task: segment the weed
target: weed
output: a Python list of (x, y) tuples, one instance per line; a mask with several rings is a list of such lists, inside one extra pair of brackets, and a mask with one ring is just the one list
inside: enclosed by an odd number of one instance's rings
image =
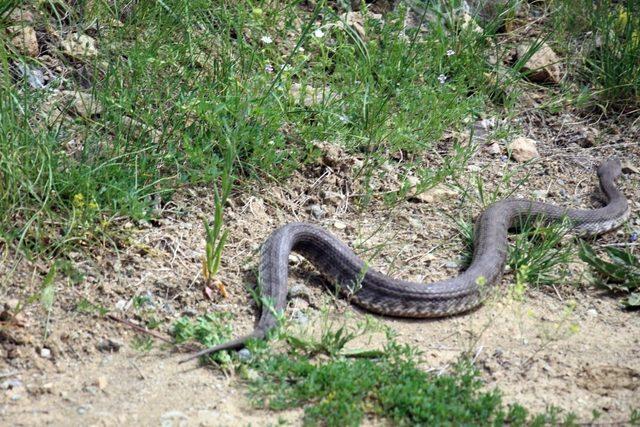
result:
[[(161, 2), (138, 2), (125, 6), (99, 1), (76, 8), (33, 3), (45, 19), (62, 25), (83, 27), (97, 21), (100, 27), (101, 47), (95, 60), (61, 58), (63, 65), (81, 63), (90, 78), (86, 81), (70, 76), (59, 89), (88, 91), (102, 107), (103, 113), (88, 118), (74, 114), (67, 105), (59, 115), (43, 108), (54, 101), (53, 92), (31, 88), (25, 78), (14, 83), (10, 64), (31, 62), (0, 42), (0, 228), (4, 239), (35, 255), (57, 255), (75, 247), (107, 243), (119, 230), (112, 218), (123, 217), (136, 221), (153, 218), (178, 186), (206, 184), (220, 178), (225, 171), (227, 147), (233, 147), (235, 176), (249, 185), (254, 180), (284, 178), (313, 158), (312, 140), (329, 140), (365, 157), (362, 169), (354, 174), (370, 182), (391, 153), (401, 153), (404, 173), (420, 177), (419, 192), (459, 170), (464, 156), (454, 155), (457, 160), (434, 167), (423, 167), (423, 157), (434, 152), (431, 145), (448, 129), (475, 115), (490, 98), (483, 81), (489, 66), (481, 58), (490, 45), (491, 32), (480, 34), (462, 29), (451, 32), (439, 23), (432, 23), (433, 31), (423, 35), (405, 30), (402, 7), (386, 15), (384, 22), (368, 17), (363, 23), (367, 36), (358, 33), (324, 2), (318, 2), (310, 14), (294, 2), (278, 8), (261, 8), (246, 2), (229, 7), (225, 2), (168, 0)], [(205, 270), (209, 276), (217, 269), (224, 231), (217, 228), (214, 215)], [(310, 104), (292, 94), (294, 82), (322, 96)], [(448, 76), (444, 84), (438, 81), (440, 75)]]
[(518, 226), (519, 232), (515, 239), (515, 243), (510, 248), (507, 262), (516, 273), (516, 284), (514, 290), (516, 296), (523, 294), (526, 284), (537, 286), (541, 285), (552, 286), (563, 279), (563, 275), (566, 275), (566, 266), (573, 258), (574, 250), (572, 246), (563, 242), (564, 238), (570, 230), (570, 226), (568, 222), (549, 224), (533, 219), (528, 219)]
[[(228, 313), (210, 313), (199, 317), (194, 321), (184, 316), (173, 324), (173, 335), (177, 344), (183, 343), (191, 340), (195, 340), (208, 347), (216, 345), (229, 340), (232, 332), (232, 327), (230, 322), (232, 315)], [(230, 362), (231, 358), (228, 352), (222, 351), (206, 357), (207, 359), (224, 365)]]
[(557, 23), (572, 41), (577, 39), (587, 46), (581, 54), (584, 58), (581, 62), (580, 72), (583, 83), (595, 89), (593, 101), (604, 109), (610, 106), (618, 109), (631, 108), (640, 102), (640, 4), (631, 1), (616, 3), (606, 1), (574, 0), (558, 0)]
[(101, 317), (106, 315), (109, 311), (109, 309), (103, 306), (92, 303), (86, 299), (83, 298), (77, 303), (75, 308), (77, 312), (81, 313), (90, 314), (95, 314)]
[(40, 302), (46, 311), (46, 317), (44, 335), (44, 340), (48, 338), (51, 313), (55, 299), (55, 289), (54, 282), (57, 271), (57, 264), (54, 263), (43, 280), (41, 287), (39, 298)]
[[(360, 352), (356, 359), (335, 351), (322, 352), (328, 356), (310, 359), (307, 352), (299, 353), (298, 340), (294, 340), (288, 352), (279, 354), (263, 351), (256, 352), (249, 366), (256, 372), (250, 380), (250, 393), (256, 405), (274, 410), (301, 407), (305, 410), (304, 421), (305, 425), (359, 425), (367, 417), (379, 417), (395, 425), (449, 425), (502, 424), (523, 425), (530, 422), (534, 425), (542, 425), (556, 415), (551, 412), (530, 418), (526, 409), (519, 405), (503, 405), (499, 391), (484, 391), (476, 369), (467, 361), (463, 360), (454, 365), (447, 373), (426, 372), (418, 367), (418, 353), (409, 346), (397, 344), (391, 334), (387, 334), (387, 341), (382, 351)], [(322, 340), (311, 347), (322, 347), (322, 341), (340, 344), (333, 350), (340, 349), (357, 334), (346, 332), (349, 328), (343, 325), (335, 329), (322, 332)], [(360, 332), (368, 330), (366, 326)]]
[(232, 171), (235, 154), (233, 148), (230, 144), (226, 150), (224, 163), (220, 178), (221, 182), (220, 187), (214, 186), (214, 211), (213, 228), (205, 220), (204, 224), (206, 236), (205, 256), (203, 260), (203, 275), (205, 282), (205, 286), (208, 288), (212, 282), (216, 283), (218, 289), (222, 295), (226, 297), (226, 291), (224, 286), (221, 281), (217, 280), (216, 276), (219, 268), (222, 252), (228, 236), (228, 230), (222, 230), (223, 224), (223, 214), (224, 206), (230, 194), (233, 181)]
[(142, 352), (146, 352), (150, 351), (153, 347), (154, 342), (153, 337), (146, 335), (141, 334), (137, 334), (134, 336), (131, 346), (137, 351)]
[(596, 285), (607, 289), (616, 294), (621, 294), (626, 295), (622, 300), (622, 304), (628, 308), (640, 309), (640, 260), (633, 253), (613, 247), (605, 247), (605, 251), (610, 261), (607, 261), (597, 255), (595, 251), (590, 245), (585, 242), (581, 242), (579, 255), (582, 260), (591, 266), (596, 273), (596, 276), (594, 281)]

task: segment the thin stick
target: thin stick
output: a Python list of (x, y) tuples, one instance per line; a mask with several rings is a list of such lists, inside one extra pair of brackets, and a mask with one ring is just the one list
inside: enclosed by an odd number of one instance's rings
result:
[(148, 329), (135, 324), (127, 320), (119, 318), (111, 314), (107, 314), (106, 317), (111, 320), (124, 324), (137, 331), (142, 333), (147, 334), (163, 341), (171, 344), (175, 344), (172, 340), (156, 332), (149, 330)]

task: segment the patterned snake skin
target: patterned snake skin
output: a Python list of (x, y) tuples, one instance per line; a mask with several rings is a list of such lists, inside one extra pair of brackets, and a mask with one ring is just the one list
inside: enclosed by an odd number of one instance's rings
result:
[(259, 275), (262, 299), (270, 303), (263, 304), (261, 317), (254, 331), (248, 335), (193, 354), (183, 361), (225, 349), (240, 349), (251, 338), (262, 339), (277, 323), (274, 312), (282, 312), (286, 305), (289, 254), (293, 251), (301, 254), (345, 293), (353, 303), (369, 311), (384, 315), (414, 318), (441, 317), (461, 313), (474, 308), (482, 303), (502, 274), (507, 255), (507, 236), (509, 229), (524, 220), (534, 217), (543, 218), (548, 222), (569, 219), (573, 231), (582, 235), (596, 235), (612, 230), (626, 221), (630, 214), (630, 208), (624, 196), (615, 186), (614, 181), (621, 175), (621, 164), (617, 158), (609, 158), (597, 170), (601, 188), (609, 203), (602, 208), (587, 210), (566, 208), (544, 203), (519, 199), (508, 199), (492, 204), (480, 215), (475, 224), (475, 231), (473, 260), (468, 269), (457, 277), (428, 284), (416, 283), (393, 279), (370, 268), (347, 246), (327, 231), (315, 225), (303, 223), (290, 223), (273, 232), (263, 246)]

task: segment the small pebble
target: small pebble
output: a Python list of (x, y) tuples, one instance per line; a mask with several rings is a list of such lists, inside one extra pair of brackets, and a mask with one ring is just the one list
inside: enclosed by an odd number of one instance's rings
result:
[(240, 350), (239, 350), (237, 354), (238, 354), (238, 357), (241, 362), (248, 362), (251, 360), (252, 356), (252, 355), (249, 349), (244, 348)]
[(536, 190), (532, 193), (535, 199), (543, 199), (546, 197), (547, 193), (547, 191), (545, 190)]
[(309, 210), (312, 216), (316, 219), (320, 219), (324, 217), (325, 213), (323, 209), (319, 206), (319, 205), (315, 204), (310, 206)]
[(110, 339), (105, 339), (96, 345), (96, 347), (99, 351), (108, 353), (117, 352), (123, 345), (122, 343), (116, 340)]
[(291, 298), (300, 298), (309, 299), (310, 295), (310, 291), (308, 287), (306, 285), (300, 284), (294, 284), (288, 291), (288, 296)]
[(598, 315), (598, 313), (596, 309), (590, 308), (592, 309), (588, 309), (586, 313), (590, 316), (593, 317), (599, 316)]
[(0, 389), (1, 389), (5, 390), (18, 388), (23, 386), (23, 384), (20, 380), (16, 379), (11, 379), (6, 381), (5, 381), (0, 384)]
[(305, 326), (309, 323), (309, 319), (305, 313), (301, 311), (296, 311), (293, 316), (293, 321), (300, 325), (301, 326)]
[(448, 261), (445, 263), (445, 267), (451, 269), (457, 269), (459, 266), (457, 262), (453, 261)]
[(90, 405), (82, 405), (77, 408), (77, 413), (81, 415), (83, 415), (90, 409)]
[(51, 357), (51, 350), (43, 347), (40, 351), (41, 358), (42, 357), (46, 359), (50, 359)]
[(338, 220), (334, 222), (333, 225), (337, 230), (342, 230), (346, 229), (347, 225), (347, 224), (341, 221)]

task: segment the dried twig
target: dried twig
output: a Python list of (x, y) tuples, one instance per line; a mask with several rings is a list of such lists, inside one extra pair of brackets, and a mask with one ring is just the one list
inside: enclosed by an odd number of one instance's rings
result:
[(106, 317), (111, 320), (124, 324), (137, 331), (151, 336), (163, 341), (171, 344), (175, 344), (173, 340), (156, 332), (135, 324), (127, 320), (119, 318), (111, 314), (107, 314)]

